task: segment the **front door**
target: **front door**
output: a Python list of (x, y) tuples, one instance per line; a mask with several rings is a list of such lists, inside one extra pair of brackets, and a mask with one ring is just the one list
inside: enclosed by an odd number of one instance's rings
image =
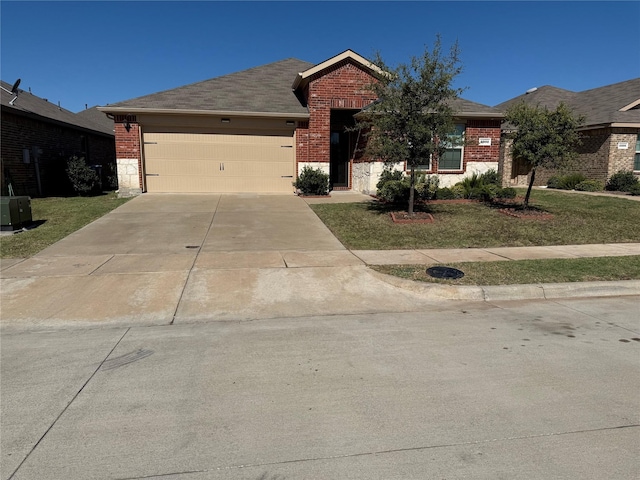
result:
[(349, 133), (344, 131), (331, 131), (330, 144), (331, 142), (330, 159), (330, 183), (332, 189), (339, 188), (349, 188), (349, 173), (350, 151)]

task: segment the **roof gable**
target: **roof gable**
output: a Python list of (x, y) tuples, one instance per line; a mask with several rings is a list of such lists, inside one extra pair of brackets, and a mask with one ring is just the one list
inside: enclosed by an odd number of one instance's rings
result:
[(291, 88), (295, 90), (303, 87), (314, 77), (319, 76), (324, 71), (331, 68), (340, 63), (346, 61), (351, 61), (365, 70), (374, 75), (380, 75), (384, 73), (380, 68), (352, 50), (348, 49), (341, 53), (307, 69), (298, 73)]

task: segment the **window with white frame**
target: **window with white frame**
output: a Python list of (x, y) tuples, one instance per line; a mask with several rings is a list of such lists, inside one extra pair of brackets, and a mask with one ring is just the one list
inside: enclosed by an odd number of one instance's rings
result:
[(465, 129), (465, 124), (457, 124), (455, 127), (455, 132), (448, 136), (448, 147), (445, 153), (438, 159), (438, 171), (459, 171), (463, 169), (463, 149)]
[(634, 167), (634, 171), (640, 171), (640, 134), (638, 134), (635, 148)]

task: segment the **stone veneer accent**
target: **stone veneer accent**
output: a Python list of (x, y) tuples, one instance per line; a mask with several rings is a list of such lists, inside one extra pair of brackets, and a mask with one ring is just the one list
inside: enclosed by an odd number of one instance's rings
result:
[(119, 187), (118, 194), (119, 197), (127, 197), (139, 195), (142, 191), (140, 184), (139, 159), (135, 158), (131, 159), (123, 159), (119, 158), (116, 160), (118, 176), (118, 183)]

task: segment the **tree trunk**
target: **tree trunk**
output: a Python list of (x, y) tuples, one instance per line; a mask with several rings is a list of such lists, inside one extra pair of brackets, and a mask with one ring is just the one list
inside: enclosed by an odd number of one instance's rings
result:
[(531, 176), (527, 192), (524, 200), (523, 207), (526, 211), (529, 207), (529, 200), (531, 192), (534, 183), (535, 177), (536, 169), (534, 166), (532, 169)]
[(408, 208), (407, 212), (410, 217), (414, 215), (414, 207), (415, 185), (415, 171), (413, 166), (411, 166), (410, 175), (410, 188), (409, 197)]

